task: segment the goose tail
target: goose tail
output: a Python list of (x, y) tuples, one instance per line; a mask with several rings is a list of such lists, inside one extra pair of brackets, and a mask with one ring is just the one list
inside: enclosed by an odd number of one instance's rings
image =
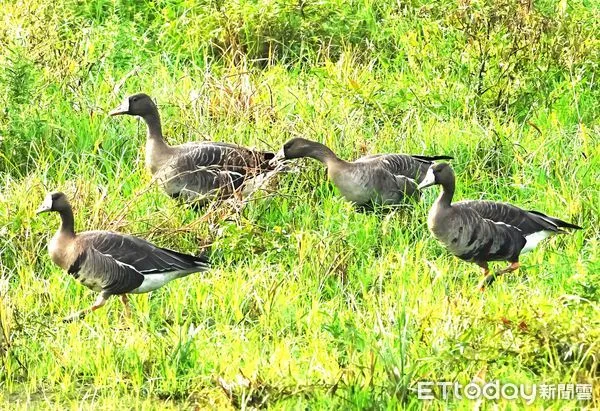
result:
[(452, 156), (442, 155), (431, 156), (419, 155), (412, 155), (412, 157), (413, 157), (420, 160), (428, 161), (447, 160), (452, 160), (453, 158)]
[[(576, 230), (583, 229), (583, 227), (561, 220), (557, 218), (548, 216), (542, 213), (536, 211), (530, 210), (529, 212), (534, 215), (538, 216), (554, 225), (559, 228), (578, 229)], [(559, 232), (566, 232), (563, 230), (559, 230)]]
[(210, 260), (206, 252), (204, 252), (197, 256), (181, 253), (170, 249), (160, 248), (176, 261), (176, 263), (172, 265), (178, 270), (185, 271), (190, 273), (206, 271), (211, 268)]

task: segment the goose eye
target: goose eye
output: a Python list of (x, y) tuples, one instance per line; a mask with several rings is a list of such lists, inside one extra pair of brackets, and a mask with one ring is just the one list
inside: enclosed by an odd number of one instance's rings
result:
[(131, 100), (132, 102), (136, 102), (138, 98), (137, 97), (133, 97)]

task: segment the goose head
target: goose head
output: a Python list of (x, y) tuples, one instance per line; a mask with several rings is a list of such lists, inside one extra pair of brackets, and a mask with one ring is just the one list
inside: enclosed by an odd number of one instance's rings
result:
[(320, 152), (322, 152), (325, 146), (319, 143), (306, 139), (298, 137), (299, 138), (294, 138), (285, 143), (283, 147), (277, 152), (275, 156), (269, 163), (273, 165), (282, 160), (293, 159), (305, 157), (313, 157)]
[(454, 173), (450, 165), (442, 162), (443, 163), (436, 163), (431, 165), (428, 170), (426, 175), (422, 182), (418, 186), (418, 188), (421, 189), (435, 185), (441, 185), (443, 186), (451, 184), (449, 183), (454, 183), (455, 177)]
[(70, 205), (68, 200), (65, 194), (61, 192), (51, 192), (53, 193), (48, 193), (40, 207), (36, 210), (36, 214), (39, 214), (47, 212), (61, 212), (70, 209)]
[(138, 93), (125, 98), (118, 107), (109, 112), (109, 116), (126, 115), (131, 115), (143, 117), (156, 112), (156, 106), (151, 97), (144, 93)]

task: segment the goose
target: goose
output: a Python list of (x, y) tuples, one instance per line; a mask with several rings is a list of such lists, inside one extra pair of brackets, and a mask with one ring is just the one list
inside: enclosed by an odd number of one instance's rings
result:
[(138, 93), (125, 98), (118, 107), (109, 112), (110, 116), (126, 115), (139, 116), (145, 121), (147, 128), (147, 135), (145, 164), (164, 191), (173, 198), (180, 198), (186, 202), (201, 206), (216, 198), (225, 199), (230, 197), (241, 189), (242, 184), (253, 177), (267, 173), (275, 169), (268, 163), (275, 155), (270, 152), (252, 150), (235, 144), (220, 142), (191, 142), (179, 145), (171, 146), (166, 143), (162, 131), (161, 122), (158, 110), (151, 97), (143, 93)]
[(89, 231), (76, 233), (74, 229), (74, 218), (71, 206), (65, 194), (61, 192), (53, 192), (48, 194), (36, 213), (57, 212), (61, 218), (61, 225), (48, 244), (49, 254), (53, 262), (87, 287), (99, 293), (97, 298), (91, 307), (81, 310), (63, 320), (67, 322), (80, 318), (104, 305), (109, 297), (117, 294), (123, 303), (126, 315), (130, 316), (127, 294), (135, 294), (146, 293), (157, 289), (175, 279), (184, 277), (193, 273), (205, 271), (209, 268), (208, 258), (204, 255), (197, 257), (158, 247), (143, 239), (129, 235), (106, 231)]
[[(430, 167), (418, 188), (422, 189), (434, 185), (442, 185), (442, 192), (429, 211), (428, 226), (434, 237), (444, 245), (447, 250), (462, 260), (473, 262), (483, 269), (484, 278), (478, 287), (482, 291), (494, 281), (498, 275), (512, 272), (518, 269), (520, 254), (531, 251), (543, 240), (555, 234), (567, 233), (564, 229), (583, 229), (581, 227), (544, 214), (537, 211), (528, 211), (507, 203), (479, 200), (469, 200), (452, 203), (455, 186), (455, 175), (450, 165), (446, 163), (436, 163)], [(508, 261), (510, 265), (494, 274), (490, 274), (489, 261)]]
[(351, 162), (340, 159), (333, 151), (323, 144), (302, 138), (293, 138), (286, 143), (271, 162), (272, 164), (283, 159), (291, 159), (307, 157), (317, 160), (324, 164), (327, 168), (328, 177), (338, 189), (345, 199), (359, 206), (380, 205), (395, 205), (400, 204), (407, 198), (418, 199), (420, 193), (417, 186), (434, 160), (447, 159), (453, 159), (448, 156), (427, 156), (396, 154), (377, 154), (365, 156)]

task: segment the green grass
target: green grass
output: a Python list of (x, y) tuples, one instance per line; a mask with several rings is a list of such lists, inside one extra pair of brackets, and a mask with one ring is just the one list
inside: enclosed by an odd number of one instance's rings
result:
[[(597, 81), (600, 56), (600, 10), (594, 1), (535, 1), (530, 10), (520, 1), (429, 2), (225, 2), (203, 3), (169, 0), (147, 3), (123, 0), (90, 2), (32, 0), (3, 4), (0, 35), (0, 408), (183, 408), (268, 407), (277, 409), (368, 408), (473, 408), (472, 401), (418, 401), (415, 391), (418, 381), (458, 381), (463, 385), (476, 378), (516, 383), (594, 383), (594, 402), (537, 399), (536, 408), (563, 409), (600, 406), (600, 181), (600, 93)], [(475, 290), (480, 270), (449, 255), (426, 230), (426, 215), (438, 189), (428, 190), (419, 206), (386, 214), (355, 212), (325, 180), (324, 168), (312, 161), (298, 161), (298, 170), (281, 177), (274, 195), (254, 200), (240, 211), (229, 202), (199, 214), (178, 205), (153, 186), (143, 164), (145, 125), (131, 118), (108, 118), (105, 114), (127, 94), (143, 90), (157, 98), (169, 143), (209, 139), (277, 150), (291, 136), (300, 135), (326, 143), (344, 159), (379, 152), (452, 155), (457, 178), (457, 199), (488, 199), (505, 201), (572, 221), (586, 228), (572, 235), (555, 237), (521, 259), (522, 269), (501, 279), (483, 295)], [(96, 296), (50, 262), (45, 246), (59, 223), (57, 215), (34, 216), (34, 211), (49, 190), (63, 190), (73, 202), (78, 230), (109, 229), (140, 235), (160, 245), (195, 254), (211, 245), (214, 269), (173, 283), (152, 294), (131, 297), (134, 317), (127, 322), (117, 298), (80, 323), (64, 324), (59, 319), (92, 303)], [(518, 408), (523, 402), (499, 401), (500, 408)], [(224, 393), (222, 381), (231, 386), (231, 396)]]

